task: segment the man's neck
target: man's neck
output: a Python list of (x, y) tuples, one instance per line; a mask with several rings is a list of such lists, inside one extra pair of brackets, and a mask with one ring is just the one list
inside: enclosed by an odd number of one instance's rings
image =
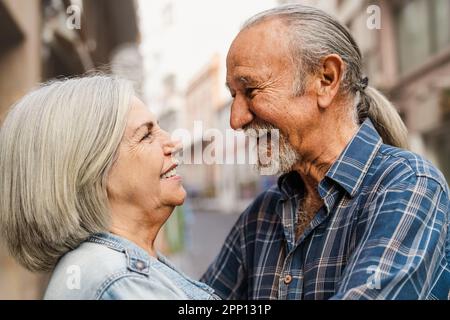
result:
[(304, 196), (299, 204), (299, 209), (297, 216), (295, 235), (296, 239), (299, 239), (324, 203), (318, 192), (318, 185), (324, 178), (326, 174), (334, 163), (338, 158), (357, 131), (357, 127), (354, 127), (353, 130), (347, 130), (347, 132), (342, 132), (325, 135), (321, 141), (324, 143), (317, 143), (318, 148), (308, 155), (302, 156), (302, 161), (294, 168), (301, 176), (305, 189)]
[(305, 154), (301, 154), (302, 160), (294, 168), (300, 175), (304, 183), (306, 195), (312, 196), (317, 195), (317, 189), (318, 185), (324, 178), (326, 174), (334, 163), (339, 157), (358, 130), (357, 125), (351, 125), (347, 126), (342, 126), (343, 129), (336, 128), (336, 130), (321, 134), (321, 137), (317, 139), (317, 143), (312, 144), (314, 148)]

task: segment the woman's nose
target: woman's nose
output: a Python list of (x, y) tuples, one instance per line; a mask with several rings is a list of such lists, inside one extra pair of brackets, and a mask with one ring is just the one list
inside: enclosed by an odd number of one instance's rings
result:
[(178, 152), (182, 149), (182, 144), (180, 140), (175, 140), (171, 138), (167, 132), (165, 132), (165, 137), (163, 143), (163, 148), (164, 154), (169, 156), (174, 154)]
[(171, 147), (170, 154), (173, 155), (177, 153), (182, 150), (182, 142), (179, 140), (171, 140)]

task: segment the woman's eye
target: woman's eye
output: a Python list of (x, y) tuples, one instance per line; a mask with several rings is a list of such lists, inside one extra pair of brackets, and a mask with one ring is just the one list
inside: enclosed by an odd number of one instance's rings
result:
[(142, 141), (146, 140), (146, 139), (150, 138), (151, 134), (150, 132), (146, 134), (141, 140)]

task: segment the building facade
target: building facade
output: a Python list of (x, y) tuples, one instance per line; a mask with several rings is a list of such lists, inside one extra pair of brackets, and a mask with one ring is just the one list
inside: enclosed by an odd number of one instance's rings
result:
[[(142, 63), (138, 49), (139, 37), (135, 0), (97, 0), (93, 1), (57, 0), (0, 0), (0, 71), (0, 124), (4, 118), (12, 104), (38, 84), (53, 78), (69, 77), (83, 74), (89, 71), (100, 70), (107, 73), (115, 73), (134, 81), (136, 90), (139, 95), (142, 78)], [(0, 244), (0, 299), (34, 299), (41, 298), (48, 279), (48, 275), (32, 274), (17, 264), (9, 255), (4, 247)]]

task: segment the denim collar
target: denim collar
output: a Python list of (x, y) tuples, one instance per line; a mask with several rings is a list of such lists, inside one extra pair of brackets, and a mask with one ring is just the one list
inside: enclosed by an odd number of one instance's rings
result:
[(131, 270), (143, 274), (148, 275), (150, 270), (149, 269), (151, 264), (156, 262), (155, 258), (150, 256), (146, 251), (131, 241), (117, 235), (107, 232), (103, 232), (101, 233), (97, 233), (89, 237), (86, 241), (88, 242), (95, 243), (106, 246), (109, 248), (125, 254), (127, 259), (127, 267)]

